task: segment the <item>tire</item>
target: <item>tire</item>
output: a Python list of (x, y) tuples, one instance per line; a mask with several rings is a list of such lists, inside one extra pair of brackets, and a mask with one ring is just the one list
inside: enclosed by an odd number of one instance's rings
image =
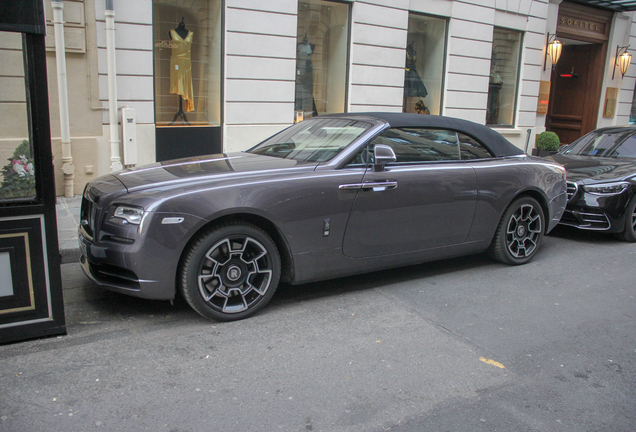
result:
[(544, 235), (544, 213), (540, 204), (534, 199), (530, 197), (522, 197), (512, 202), (505, 211), (498, 225), (495, 235), (488, 251), (489, 255), (495, 260), (510, 265), (518, 265), (528, 263), (537, 252)]
[(620, 233), (620, 238), (625, 241), (630, 242), (636, 242), (636, 195), (631, 198), (628, 204), (625, 211), (625, 222), (624, 229), (622, 233)]
[(187, 302), (196, 312), (209, 319), (220, 321), (234, 321), (249, 317), (265, 306), (275, 293), (280, 279), (281, 269), (280, 255), (274, 242), (262, 229), (247, 223), (227, 223), (215, 227), (199, 235), (186, 251), (180, 267), (178, 279), (180, 291)]

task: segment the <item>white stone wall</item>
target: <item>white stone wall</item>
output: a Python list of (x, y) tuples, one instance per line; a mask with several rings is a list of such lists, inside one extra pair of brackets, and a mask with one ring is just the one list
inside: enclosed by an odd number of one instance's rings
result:
[(292, 123), (294, 110), (296, 39), (296, 26), (297, 0), (226, 0), (225, 67), (225, 98), (224, 147), (226, 151), (237, 151), (249, 148), (262, 140)]
[(541, 77), (542, 61), (547, 12), (547, 1), (533, 0), (466, 0), (462, 1), (442, 0), (357, 0), (353, 6), (349, 106), (349, 111), (388, 111), (401, 112), (403, 91), (406, 40), (409, 11), (428, 14), (448, 19), (448, 40), (444, 88), (443, 115), (485, 123), (494, 26), (523, 31), (524, 35), (515, 128), (499, 129), (507, 138), (520, 147), (525, 146), (526, 130), (535, 127), (539, 84)]
[[(137, 137), (138, 164), (153, 162), (155, 158), (154, 149), (154, 133), (148, 133), (149, 128), (154, 131), (154, 87), (152, 5), (152, 0), (114, 0), (117, 85), (118, 108), (126, 107), (135, 108), (138, 128)], [(95, 0), (95, 6), (98, 60), (99, 98), (103, 111), (104, 136), (98, 142), (100, 158), (98, 168), (99, 174), (109, 172), (110, 160), (109, 134), (108, 87), (105, 20), (105, 1)], [(121, 116), (120, 110), (117, 117)]]
[(350, 55), (351, 61), (349, 95), (349, 112), (377, 111), (402, 112), (404, 78), (405, 50), (407, 39), (408, 11), (409, 0), (358, 0), (353, 4), (352, 19), (351, 50)]
[[(540, 80), (549, 80), (549, 70), (543, 71), (544, 49), (547, 31), (554, 32), (559, 1), (539, 0), (352, 0), (347, 105), (348, 112), (371, 111), (402, 111), (406, 38), (409, 11), (448, 19), (448, 32), (442, 114), (485, 123), (494, 26), (522, 31), (524, 35), (520, 68), (518, 96), (514, 127), (497, 129), (520, 148), (525, 148), (526, 130), (531, 129), (533, 143), (535, 134), (544, 130), (545, 115), (536, 115)], [(225, 0), (223, 108), (224, 151), (236, 151), (248, 148), (293, 122), (294, 104), (297, 15), (298, 0)], [(149, 130), (142, 133), (139, 149), (140, 161), (154, 159), (153, 71), (152, 0), (115, 0), (118, 85), (119, 104), (136, 108), (138, 125)], [(633, 66), (624, 78), (613, 81), (605, 77), (603, 96), (608, 85), (619, 86), (618, 115), (609, 121), (615, 124), (627, 124), (636, 76)], [(100, 101), (107, 108), (107, 86), (103, 0), (96, 0), (96, 13), (99, 62)], [(623, 30), (617, 25), (608, 49), (612, 58), (616, 41), (622, 38), (636, 47), (636, 22), (629, 13)], [(609, 122), (599, 112), (599, 125)], [(104, 125), (109, 122), (107, 109), (104, 113)]]
[[(608, 64), (613, 67), (616, 53), (616, 47), (630, 45), (628, 51), (632, 56), (632, 64), (623, 78), (622, 74), (617, 66), (614, 80), (611, 80), (611, 69), (607, 75), (606, 80), (610, 79), (610, 86), (619, 88), (615, 119), (602, 118), (602, 112), (599, 115), (599, 126), (614, 125), (624, 125), (629, 123), (634, 91), (636, 84), (636, 70), (634, 63), (636, 60), (636, 15), (632, 12), (628, 13), (616, 14), (613, 25), (614, 31), (608, 49)], [(602, 111), (604, 104), (605, 94), (606, 89), (604, 89), (600, 106)]]

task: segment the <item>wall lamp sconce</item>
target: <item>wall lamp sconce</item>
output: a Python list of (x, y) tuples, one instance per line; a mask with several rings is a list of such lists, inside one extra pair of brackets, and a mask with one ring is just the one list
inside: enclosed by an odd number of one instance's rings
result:
[(556, 34), (547, 33), (546, 51), (544, 58), (544, 71), (546, 70), (547, 62), (547, 57), (549, 56), (551, 60), (553, 68), (555, 67), (561, 55), (562, 49), (562, 43), (556, 38)]
[(627, 46), (617, 46), (615, 61), (612, 79), (614, 79), (616, 67), (619, 67), (623, 78), (629, 68), (631, 61), (631, 55), (627, 52), (629, 45)]

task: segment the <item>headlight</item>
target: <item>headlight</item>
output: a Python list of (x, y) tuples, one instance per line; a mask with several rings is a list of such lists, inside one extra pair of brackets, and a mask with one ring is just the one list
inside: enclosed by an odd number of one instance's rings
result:
[(141, 221), (144, 211), (140, 208), (125, 206), (118, 206), (115, 211), (114, 216), (116, 218), (120, 218), (126, 221), (131, 224), (139, 225)]
[(601, 195), (615, 195), (621, 193), (628, 188), (630, 184), (626, 182), (619, 183), (612, 183), (589, 185), (584, 185), (584, 190), (589, 193)]

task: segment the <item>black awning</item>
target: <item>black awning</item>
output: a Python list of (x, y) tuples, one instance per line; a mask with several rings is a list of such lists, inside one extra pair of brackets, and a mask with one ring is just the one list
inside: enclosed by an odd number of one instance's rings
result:
[(602, 8), (608, 10), (616, 12), (621, 12), (636, 11), (636, 0), (572, 0), (573, 2), (594, 7)]

